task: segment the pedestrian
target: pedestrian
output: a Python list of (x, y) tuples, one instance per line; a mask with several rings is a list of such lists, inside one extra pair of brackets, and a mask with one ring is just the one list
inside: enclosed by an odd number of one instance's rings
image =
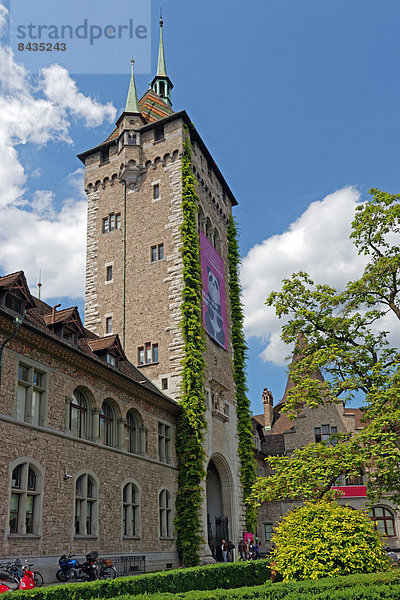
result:
[(242, 539), (240, 540), (239, 541), (238, 548), (239, 556), (239, 560), (245, 561), (245, 545)]
[(260, 559), (259, 542), (257, 538), (256, 538), (254, 546), (254, 558), (255, 560)]
[(222, 539), (221, 548), (223, 560), (223, 562), (228, 562), (228, 551), (229, 549), (225, 539)]
[(235, 545), (231, 542), (233, 541), (229, 541), (228, 544), (229, 557), (229, 561), (232, 562), (234, 561), (234, 555), (233, 550), (235, 549)]

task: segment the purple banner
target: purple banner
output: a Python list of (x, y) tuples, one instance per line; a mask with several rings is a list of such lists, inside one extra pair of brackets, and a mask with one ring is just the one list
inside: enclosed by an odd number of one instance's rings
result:
[(224, 271), (224, 264), (222, 259), (202, 232), (200, 233), (201, 266), (202, 274), (202, 302), (203, 324), (204, 328), (209, 336), (227, 351), (226, 309)]

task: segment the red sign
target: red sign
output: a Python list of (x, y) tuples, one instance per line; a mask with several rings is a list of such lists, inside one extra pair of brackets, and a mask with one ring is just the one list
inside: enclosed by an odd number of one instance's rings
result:
[(366, 486), (342, 486), (344, 487), (333, 486), (332, 489), (336, 489), (341, 491), (342, 493), (342, 497), (366, 497)]
[(249, 543), (253, 541), (253, 533), (245, 533), (243, 534), (244, 538), (244, 542), (246, 543)]

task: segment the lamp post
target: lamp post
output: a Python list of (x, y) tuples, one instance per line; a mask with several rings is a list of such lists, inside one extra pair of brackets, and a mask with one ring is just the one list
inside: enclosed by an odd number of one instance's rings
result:
[(15, 328), (15, 329), (12, 335), (4, 340), (0, 347), (0, 386), (1, 388), (2, 367), (3, 351), (5, 347), (18, 333), (20, 327), (23, 321), (23, 319), (19, 317), (15, 317), (13, 321)]

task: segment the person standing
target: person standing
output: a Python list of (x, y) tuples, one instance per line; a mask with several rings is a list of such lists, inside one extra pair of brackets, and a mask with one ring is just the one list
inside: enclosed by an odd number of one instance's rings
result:
[(238, 548), (239, 556), (239, 560), (245, 561), (245, 545), (242, 539), (239, 541)]
[(225, 539), (222, 539), (221, 550), (222, 552), (223, 562), (228, 562), (228, 544), (227, 544)]

